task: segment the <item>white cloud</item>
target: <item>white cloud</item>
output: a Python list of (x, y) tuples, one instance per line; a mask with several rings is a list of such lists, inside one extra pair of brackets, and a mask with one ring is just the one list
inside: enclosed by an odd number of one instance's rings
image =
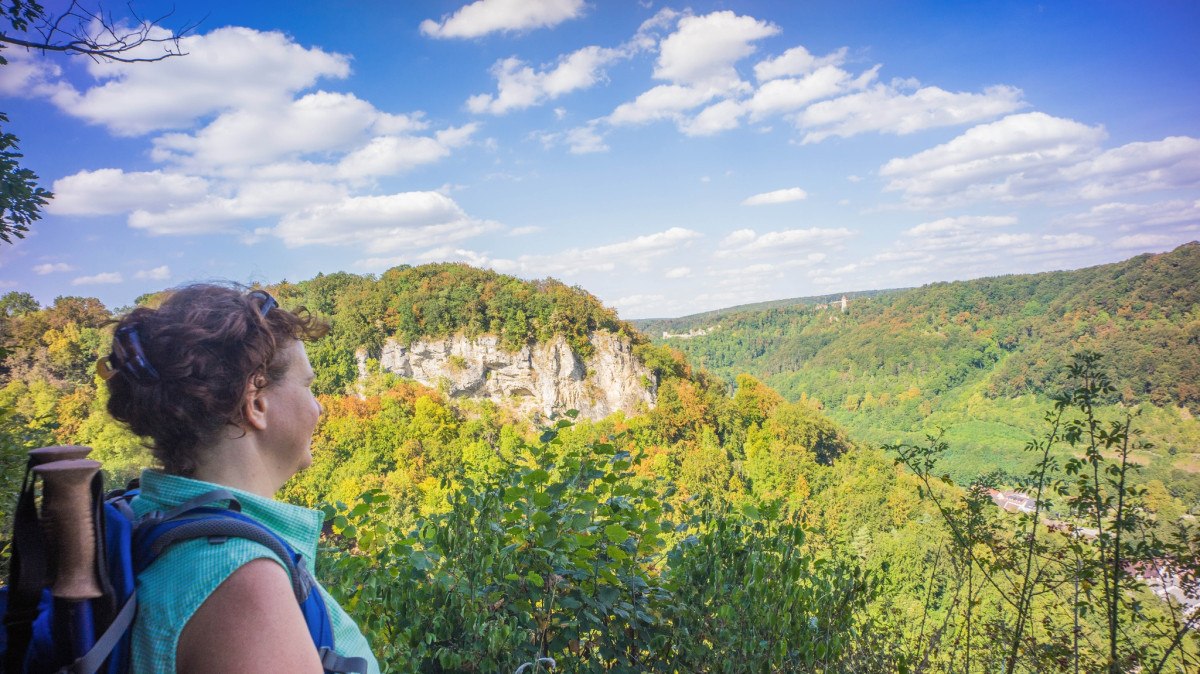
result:
[(1181, 224), (1200, 223), (1200, 201), (1171, 200), (1162, 202), (1146, 203), (1109, 202), (1095, 206), (1085, 212), (1070, 215), (1059, 219), (1058, 223), (1073, 226), (1130, 229)]
[[(137, 135), (160, 129), (181, 128), (214, 113), (236, 109), (272, 108), (324, 77), (345, 78), (351, 73), (347, 56), (302, 47), (283, 33), (258, 31), (240, 27), (226, 27), (204, 34), (189, 35), (180, 39), (180, 48), (187, 56), (166, 59), (150, 67), (137, 63), (132, 64), (102, 61), (89, 64), (90, 73), (103, 83), (83, 91), (60, 91), (51, 98), (64, 112), (107, 127), (120, 135)], [(144, 45), (141, 49), (154, 50), (156, 45)]]
[(53, 273), (73, 271), (76, 268), (66, 263), (46, 263), (44, 264), (35, 265), (32, 269), (37, 275), (45, 275)]
[(449, 155), (453, 149), (466, 143), (477, 127), (473, 123), (460, 127), (440, 131), (434, 137), (420, 136), (381, 136), (373, 138), (368, 144), (346, 155), (337, 165), (337, 176), (345, 178), (358, 178), (393, 175), (423, 164), (435, 162)]
[(1065, 234), (1046, 234), (1035, 237), (1033, 241), (1017, 247), (1014, 251), (1018, 254), (1030, 254), (1082, 249), (1094, 246), (1099, 242), (1095, 236), (1078, 233), (1067, 233)]
[(680, 123), (680, 130), (688, 136), (703, 136), (712, 135), (719, 132), (733, 129), (738, 127), (740, 118), (744, 113), (743, 106), (734, 100), (728, 99), (718, 102), (706, 108), (693, 118)]
[[(653, 76), (668, 83), (658, 85), (619, 105), (608, 116), (592, 123), (604, 122), (613, 126), (643, 124), (661, 120), (673, 120), (683, 134), (695, 136), (710, 135), (738, 127), (746, 110), (737, 97), (752, 88), (738, 76), (735, 63), (754, 52), (753, 42), (778, 33), (778, 26), (746, 16), (739, 16), (728, 10), (701, 16), (686, 15), (678, 20), (676, 30), (661, 41)], [(649, 45), (645, 23), (631, 44), (647, 49)], [(676, 18), (678, 14), (660, 12), (654, 26), (661, 27)], [(719, 98), (693, 118), (688, 118), (685, 113), (715, 100)]]
[(50, 97), (63, 90), (70, 91), (69, 85), (61, 81), (62, 68), (51, 60), (29, 50), (19, 48), (15, 49), (10, 48), (4, 51), (3, 57), (7, 60), (7, 64), (0, 68), (0, 95), (25, 98)]
[(513, 228), (508, 231), (508, 235), (513, 237), (520, 236), (524, 236), (541, 232), (544, 228), (537, 226), (523, 226)]
[(1012, 216), (956, 216), (923, 223), (909, 229), (905, 233), (911, 236), (945, 237), (967, 232), (1012, 225), (1017, 223), (1017, 219)]
[[(410, 114), (398, 114), (379, 112), (375, 115), (372, 131), (376, 133), (388, 135), (406, 134), (427, 129), (431, 125), (423, 119), (424, 113), (418, 111)], [(474, 125), (466, 125), (473, 128)]]
[(78, 277), (72, 280), (72, 286), (89, 285), (112, 284), (123, 283), (123, 275), (118, 272), (105, 272), (94, 275)]
[(1017, 224), (1019, 220), (1012, 216), (955, 216), (922, 223), (905, 231), (906, 239), (898, 242), (896, 249), (885, 255), (877, 255), (874, 259), (878, 261), (897, 261), (920, 259), (946, 266), (977, 263), (981, 261), (997, 261), (1017, 256), (1026, 257), (1091, 248), (1099, 244), (1096, 237), (1076, 232), (1057, 234), (1041, 234), (1026, 232), (996, 231)]
[[(1131, 143), (1108, 150), (1097, 156), (1061, 170), (1058, 175), (1064, 182), (1077, 183), (1078, 196), (1089, 199), (1109, 198), (1116, 195), (1179, 188), (1192, 188), (1200, 186), (1200, 139), (1174, 135), (1158, 141)], [(1030, 187), (1041, 187), (1038, 180), (1032, 179)]]
[(452, 199), (439, 192), (406, 192), (380, 196), (353, 196), (332, 203), (326, 202), (284, 216), (277, 226), (264, 231), (280, 238), (290, 247), (309, 245), (361, 245), (369, 252), (385, 253), (401, 249), (423, 247), (460, 241), (499, 228), (497, 223), (470, 218)]
[(786, 51), (778, 57), (765, 60), (755, 65), (754, 70), (756, 79), (761, 82), (786, 77), (805, 75), (818, 69), (830, 66), (841, 66), (844, 62), (848, 50), (844, 47), (823, 57), (819, 58), (815, 57), (803, 46), (797, 46)]
[(603, 134), (596, 119), (583, 126), (576, 127), (563, 132), (553, 132), (537, 134), (534, 136), (541, 141), (544, 147), (548, 149), (564, 143), (572, 154), (586, 154), (604, 152), (609, 150)]
[(877, 84), (869, 90), (815, 103), (798, 114), (795, 121), (798, 128), (807, 131), (802, 142), (818, 142), (832, 136), (847, 137), (871, 131), (900, 134), (907, 134), (934, 127), (965, 124), (1009, 113), (1024, 106), (1021, 90), (1007, 86), (991, 86), (980, 93), (950, 92), (937, 87), (925, 87), (907, 94), (895, 86)]
[(1072, 163), (1094, 152), (1097, 145), (1107, 135), (1102, 127), (1090, 127), (1072, 120), (1053, 117), (1039, 111), (1005, 117), (998, 121), (973, 127), (951, 141), (908, 157), (889, 160), (880, 170), (881, 175), (892, 178), (889, 188), (919, 194), (956, 190), (968, 185), (1032, 167)]
[(1172, 237), (1167, 235), (1142, 233), (1124, 236), (1113, 242), (1112, 247), (1119, 250), (1164, 250), (1172, 247), (1182, 242), (1176, 237)]
[(621, 104), (606, 118), (607, 122), (613, 125), (642, 124), (663, 119), (680, 119), (679, 114), (703, 104), (720, 94), (718, 90), (707, 88), (698, 88), (674, 84), (657, 86), (641, 94), (633, 101)]
[(240, 231), (238, 224), (264, 218), (275, 218), (319, 205), (334, 202), (346, 196), (345, 188), (329, 183), (298, 180), (277, 180), (273, 181), (246, 181), (228, 189), (237, 190), (226, 194), (211, 193), (204, 198), (192, 203), (156, 211), (145, 209), (133, 210), (128, 219), (129, 226), (157, 235), (176, 234), (197, 234)]
[(408, 115), (385, 113), (353, 95), (320, 91), (281, 103), (277, 108), (241, 109), (225, 113), (194, 133), (168, 133), (154, 139), (153, 160), (172, 163), (179, 170), (235, 180), (254, 179), (292, 179), (325, 180), (336, 178), (357, 179), (390, 175), (445, 158), (452, 149), (465, 145), (478, 126), (472, 124), (438, 130), (431, 135), (413, 135), (429, 127), (419, 112)]
[[(740, 102), (731, 97), (750, 88), (737, 74), (733, 64), (754, 52), (754, 41), (778, 33), (774, 25), (727, 11), (701, 16), (684, 16), (678, 21), (677, 30), (662, 40), (653, 77), (669, 82), (651, 88), (630, 101), (618, 105), (609, 116), (592, 123), (604, 122), (613, 126), (641, 124), (667, 119), (674, 121), (682, 133), (694, 136), (710, 135), (738, 127), (745, 112)], [(720, 99), (690, 119), (683, 114), (715, 99)], [(678, 16), (660, 12), (659, 26)], [(639, 37), (632, 42), (638, 45)]]
[[(848, 51), (844, 48), (818, 58), (801, 45), (754, 65), (757, 89), (741, 79), (736, 64), (755, 51), (755, 41), (778, 34), (778, 26), (726, 10), (702, 16), (685, 15), (677, 21), (677, 29), (662, 40), (653, 76), (665, 82), (616, 107), (609, 116), (596, 121), (615, 126), (672, 120), (684, 135), (703, 136), (738, 128), (747, 115), (752, 123), (783, 114), (805, 133), (803, 143), (817, 142), (832, 136), (847, 137), (871, 131), (906, 134), (933, 127), (970, 123), (1006, 114), (1024, 106), (1021, 90), (1007, 86), (991, 86), (981, 93), (951, 92), (932, 86), (921, 88), (916, 79), (895, 80), (890, 84), (876, 83), (880, 64), (855, 75), (842, 68)], [(693, 116), (694, 109), (707, 106)]]
[(682, 13), (668, 7), (663, 7), (654, 16), (646, 20), (640, 25), (634, 40), (640, 47), (647, 48), (655, 46), (660, 32), (670, 29)]
[(675, 267), (667, 270), (663, 273), (664, 278), (674, 279), (681, 278), (685, 278), (690, 276), (692, 272), (691, 268), (684, 266), (680, 267)]
[(166, 264), (152, 269), (139, 271), (135, 273), (135, 278), (146, 280), (166, 280), (170, 278), (170, 269)]
[(870, 258), (871, 262), (892, 262), (901, 261), (928, 260), (932, 258), (926, 253), (919, 251), (904, 251), (890, 250), (875, 255)]
[(56, 197), (47, 205), (47, 212), (59, 215), (98, 215), (124, 213), (134, 209), (163, 210), (180, 204), (194, 202), (204, 197), (210, 186), (208, 181), (199, 177), (152, 171), (127, 173), (120, 169), (100, 169), (93, 171), (84, 171), (56, 180), (51, 188)]
[(660, 45), (660, 52), (653, 75), (658, 79), (680, 84), (715, 86), (728, 90), (740, 87), (741, 81), (733, 64), (755, 52), (753, 42), (777, 34), (780, 29), (775, 25), (747, 16), (739, 16), (731, 11), (721, 11), (702, 16), (685, 16), (679, 20), (676, 31), (664, 39)]
[[(560, 275), (570, 277), (582, 272), (610, 272), (620, 268), (630, 268), (644, 272), (652, 269), (658, 259), (689, 245), (703, 236), (699, 232), (677, 227), (611, 244), (587, 248), (572, 248), (545, 255), (522, 255), (514, 259), (493, 257), (473, 251), (446, 247), (432, 250), (421, 257), (426, 260), (460, 260), (476, 266), (488, 267), (504, 273), (515, 273), (530, 276)], [(367, 263), (381, 260), (362, 260), (359, 267), (368, 267)]]
[[(860, 88), (866, 84), (863, 78), (852, 79), (849, 72), (828, 64), (799, 78), (773, 79), (762, 84), (745, 105), (754, 121), (769, 116), (798, 110), (815, 101), (842, 93), (855, 88)], [(867, 71), (873, 76), (874, 71)]]
[(323, 206), (335, 210), (376, 180), (441, 160), (470, 141), (478, 126), (473, 124), (431, 130), (422, 112), (399, 114), (382, 111), (352, 94), (324, 92), (299, 93), (322, 77), (345, 77), (349, 72), (347, 58), (315, 49), (304, 49), (284, 35), (231, 27), (188, 38), (181, 44), (188, 57), (163, 61), (152, 68), (129, 68), (115, 63), (88, 66), (102, 84), (75, 96), (82, 117), (105, 123), (117, 133), (136, 133), (163, 128), (195, 125), (192, 129), (161, 134), (152, 139), (151, 159), (168, 165), (160, 170), (129, 172), (114, 168), (80, 172), (57, 180), (47, 212), (62, 215), (128, 214), (128, 226), (154, 234), (234, 233), (251, 242), (248, 231), (270, 232), (284, 218), (302, 222), (303, 214)]
[(188, 166), (216, 170), (231, 166), (238, 167), (254, 166), (282, 160), (347, 150), (362, 139), (372, 127), (379, 115), (373, 105), (350, 94), (327, 93), (322, 91), (306, 95), (283, 106), (241, 109), (221, 115), (210, 124), (194, 134), (172, 133), (155, 138), (152, 157), (159, 161), (172, 161)]
[(608, 151), (608, 147), (603, 138), (594, 125), (587, 126), (578, 127), (567, 132), (565, 137), (572, 154), (585, 154)]
[(627, 316), (633, 313), (644, 313), (662, 305), (667, 299), (664, 295), (658, 294), (636, 294), (622, 297), (612, 302), (615, 308), (622, 317)]
[(812, 251), (817, 248), (835, 246), (853, 236), (853, 232), (845, 228), (815, 228), (793, 229), (769, 232), (760, 235), (751, 229), (741, 229), (733, 232), (720, 242), (718, 251), (714, 254), (716, 258), (739, 257), (770, 257), (793, 256), (799, 253)]
[(428, 36), (438, 38), (473, 38), (500, 31), (519, 31), (553, 26), (581, 15), (585, 6), (583, 0), (478, 0), (461, 8), (452, 15), (442, 17), (441, 21), (425, 20), (420, 25), (421, 32)]
[(491, 71), (497, 82), (498, 91), (495, 95), (481, 94), (470, 97), (467, 102), (468, 109), (475, 113), (501, 114), (514, 110), (527, 108), (559, 97), (570, 92), (591, 87), (604, 76), (603, 68), (614, 61), (628, 55), (628, 50), (603, 48), (596, 46), (588, 46), (562, 57), (553, 68), (536, 71), (519, 59), (512, 57), (496, 62)]
[(337, 173), (338, 177), (353, 178), (392, 175), (417, 165), (434, 162), (448, 155), (450, 150), (432, 138), (426, 137), (398, 136), (382, 136), (374, 138), (366, 145), (345, 156), (338, 164)]
[(1102, 127), (1090, 127), (1075, 121), (1035, 112), (1013, 115), (994, 122), (973, 127), (951, 141), (909, 157), (889, 160), (880, 170), (880, 175), (891, 178), (886, 189), (902, 192), (907, 203), (917, 206), (932, 206), (988, 199), (1003, 201), (1037, 199), (1051, 201), (1108, 198), (1121, 194), (1200, 186), (1200, 140), (1188, 137), (1170, 137), (1160, 141), (1132, 143), (1102, 152), (1100, 145), (1107, 135)]
[(784, 203), (802, 200), (807, 198), (807, 193), (802, 188), (794, 187), (757, 194), (747, 198), (741, 202), (742, 205), (753, 206)]
[(702, 237), (699, 232), (678, 227), (611, 244), (583, 249), (573, 248), (548, 256), (523, 256), (517, 260), (522, 269), (541, 269), (545, 273), (568, 273), (580, 270), (608, 270), (621, 266), (630, 266), (643, 271), (649, 269), (653, 260), (679, 249)]

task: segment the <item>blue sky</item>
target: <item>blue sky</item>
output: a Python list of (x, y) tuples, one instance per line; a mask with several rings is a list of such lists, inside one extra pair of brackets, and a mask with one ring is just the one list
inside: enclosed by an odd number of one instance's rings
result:
[[(451, 2), (185, 3), (162, 24), (169, 30), (203, 19), (181, 43), (187, 55), (152, 64), (95, 64), (85, 59), (4, 50), (11, 64), (0, 68), (0, 103), (31, 167), (58, 195), (26, 240), (0, 248), (0, 291), (26, 290), (46, 304), (59, 295), (94, 295), (115, 308), (143, 293), (195, 280), (274, 281), (307, 279), (320, 272), (380, 273), (393, 265), (458, 260), (527, 278), (551, 276), (580, 285), (629, 318), (680, 315), (753, 301), (1093, 265), (1200, 239), (1200, 5), (1195, 3), (1021, 2), (607, 2), (576, 0)], [(154, 16), (171, 6), (139, 1), (140, 14)]]

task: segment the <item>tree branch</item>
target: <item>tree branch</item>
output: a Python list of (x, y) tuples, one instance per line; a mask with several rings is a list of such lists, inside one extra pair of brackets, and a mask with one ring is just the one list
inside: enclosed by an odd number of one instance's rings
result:
[[(132, 5), (128, 5), (130, 15), (136, 23), (136, 28), (122, 29), (111, 15), (106, 15), (99, 6), (94, 10), (82, 6), (78, 0), (73, 0), (66, 10), (57, 15), (50, 15), (37, 6), (38, 14), (33, 17), (31, 28), (14, 24), (13, 31), (0, 33), (0, 46), (11, 45), (44, 51), (84, 55), (97, 61), (112, 61), (125, 63), (156, 62), (175, 56), (186, 55), (180, 45), (180, 40), (195, 30), (201, 22), (189, 23), (166, 37), (154, 37), (151, 33), (173, 15), (174, 10), (154, 19), (147, 20), (138, 15)], [(155, 56), (132, 56), (126, 55), (140, 47), (153, 44), (166, 45), (162, 54)]]

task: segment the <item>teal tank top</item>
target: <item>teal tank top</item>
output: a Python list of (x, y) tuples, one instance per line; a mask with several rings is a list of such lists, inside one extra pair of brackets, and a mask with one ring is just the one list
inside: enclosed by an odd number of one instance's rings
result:
[[(176, 651), (181, 631), (198, 608), (218, 586), (242, 565), (259, 558), (278, 559), (267, 547), (244, 539), (232, 538), (220, 545), (211, 545), (205, 540), (192, 540), (170, 546), (136, 581), (139, 605), (132, 631), (132, 671), (139, 673), (176, 672)], [(281, 502), (232, 488), (146, 469), (141, 476), (141, 492), (130, 504), (137, 516), (155, 510), (166, 510), (215, 489), (227, 489), (238, 498), (243, 512), (271, 529), (301, 554), (307, 567), (313, 570), (323, 516), (319, 511)], [(379, 665), (362, 633), (350, 617), (325, 590), (317, 584), (330, 613), (337, 654), (347, 657), (361, 657), (367, 660), (369, 674), (379, 674)]]

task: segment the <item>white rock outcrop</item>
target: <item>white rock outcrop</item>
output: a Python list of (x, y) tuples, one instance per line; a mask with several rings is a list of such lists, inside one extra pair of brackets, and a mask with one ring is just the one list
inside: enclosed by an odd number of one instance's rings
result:
[[(619, 410), (631, 415), (640, 409), (653, 407), (656, 403), (657, 383), (652, 372), (634, 356), (631, 342), (611, 333), (595, 332), (589, 337), (595, 352), (585, 363), (573, 351), (564, 337), (558, 336), (548, 342), (528, 345), (514, 352), (506, 351), (495, 336), (483, 336), (471, 339), (461, 336), (416, 342), (407, 347), (389, 338), (384, 345), (378, 361), (383, 369), (434, 387), (444, 386), (452, 397), (487, 398), (523, 414), (546, 417), (574, 408), (584, 417), (595, 420)], [(358, 351), (360, 377), (366, 374), (366, 352)]]

